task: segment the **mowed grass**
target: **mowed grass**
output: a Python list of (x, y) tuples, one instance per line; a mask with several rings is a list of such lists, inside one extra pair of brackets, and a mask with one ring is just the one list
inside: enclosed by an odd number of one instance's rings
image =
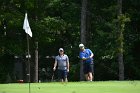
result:
[[(96, 81), (92, 82), (71, 82), (65, 83), (57, 82), (35, 83), (31, 83), (30, 86), (30, 93), (140, 93), (140, 81)], [(29, 93), (29, 84), (27, 83), (12, 83), (8, 84), (0, 84), (0, 93)]]

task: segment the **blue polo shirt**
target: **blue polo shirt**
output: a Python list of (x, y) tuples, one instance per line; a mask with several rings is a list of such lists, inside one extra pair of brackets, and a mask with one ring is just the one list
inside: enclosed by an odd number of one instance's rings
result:
[(91, 56), (92, 52), (90, 49), (85, 49), (84, 51), (80, 51), (79, 55), (80, 59), (84, 58), (88, 58), (90, 59), (85, 60), (85, 62), (89, 63), (93, 62), (93, 58), (90, 58), (89, 57)]

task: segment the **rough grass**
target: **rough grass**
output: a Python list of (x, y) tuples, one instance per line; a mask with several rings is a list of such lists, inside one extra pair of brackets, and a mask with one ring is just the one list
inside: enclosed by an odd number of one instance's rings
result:
[[(31, 83), (30, 86), (30, 93), (140, 93), (140, 81), (96, 81), (92, 82), (74, 82), (62, 83), (58, 82), (40, 83)], [(29, 84), (27, 83), (12, 83), (8, 84), (0, 84), (0, 93), (29, 93)]]

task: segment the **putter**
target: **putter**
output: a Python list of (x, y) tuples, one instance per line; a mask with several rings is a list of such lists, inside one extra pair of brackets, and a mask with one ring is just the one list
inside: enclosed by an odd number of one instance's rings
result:
[(54, 81), (54, 75), (55, 71), (54, 70), (52, 76), (51, 81)]

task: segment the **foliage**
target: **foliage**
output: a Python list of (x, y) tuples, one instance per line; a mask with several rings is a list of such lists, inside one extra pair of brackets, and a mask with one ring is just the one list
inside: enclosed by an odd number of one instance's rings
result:
[[(79, 61), (78, 57), (79, 51), (78, 46), (80, 42), (80, 22), (81, 0), (1, 0), (0, 3), (0, 43), (0, 66), (1, 64), (0, 73), (0, 82), (6, 82), (7, 76), (9, 71), (13, 71), (13, 66), (15, 62), (14, 57), (16, 55), (21, 56), (26, 64), (26, 60), (25, 56), (27, 52), (27, 47), (26, 34), (23, 29), (23, 25), (24, 15), (27, 11), (30, 25), (31, 29), (33, 33), (33, 37), (29, 39), (30, 41), (30, 52), (32, 56), (31, 63), (34, 64), (34, 58), (35, 42), (38, 41), (39, 45), (38, 49), (39, 53), (39, 68), (46, 66), (47, 67), (46, 62), (53, 62), (54, 60), (46, 60), (46, 56), (56, 56), (60, 47), (64, 48), (65, 52), (70, 58), (71, 71), (69, 77), (71, 81), (78, 81), (79, 75)], [(140, 39), (140, 20), (139, 15), (140, 17), (139, 7), (140, 3), (139, 0), (123, 0), (123, 14), (117, 17), (117, 4), (116, 0), (90, 0), (90, 3), (86, 12), (88, 13), (88, 17), (90, 17), (90, 21), (88, 25), (90, 26), (88, 39), (86, 47), (91, 49), (94, 53), (95, 73), (95, 80), (111, 80), (118, 79), (118, 65), (116, 55), (118, 51), (116, 47), (118, 42), (123, 39), (124, 41), (123, 46), (124, 44), (124, 49), (122, 50), (124, 54), (125, 75), (125, 79), (139, 79), (140, 77), (139, 71), (140, 71), (139, 55)], [(117, 23), (121, 21), (121, 27), (123, 32), (124, 38), (117, 39)], [(52, 64), (48, 67), (51, 67), (53, 63), (49, 63)], [(7, 71), (5, 69), (8, 67)]]

